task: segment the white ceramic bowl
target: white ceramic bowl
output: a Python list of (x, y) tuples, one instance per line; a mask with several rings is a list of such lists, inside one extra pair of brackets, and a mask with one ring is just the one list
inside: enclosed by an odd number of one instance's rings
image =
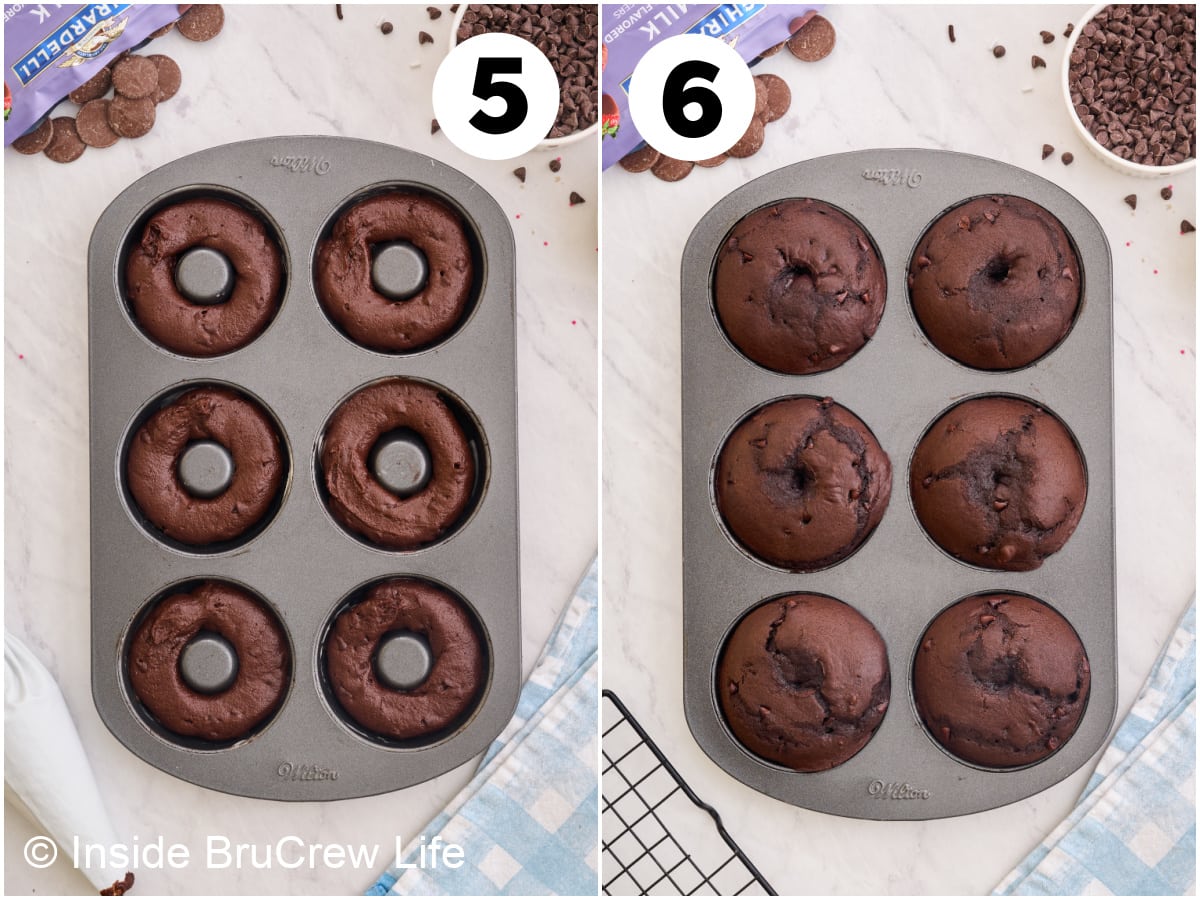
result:
[[(536, 150), (551, 150), (577, 143), (584, 140), (595, 139), (600, 127), (600, 106), (597, 105), (597, 120), (593, 125), (558, 138), (547, 138), (536, 145)], [(454, 15), (452, 26), (451, 41), (449, 45), (451, 49), (458, 44), (457, 34), (464, 15), (470, 4), (462, 3)], [(599, 56), (595, 62), (599, 65)]]
[(1196, 164), (1195, 156), (1175, 165), (1159, 166), (1143, 165), (1123, 159), (1100, 145), (1080, 120), (1072, 102), (1069, 82), (1071, 65), (1070, 58), (1084, 27), (1098, 13), (1111, 4), (1098, 4), (1087, 11), (1083, 19), (1076, 26), (1066, 46), (1063, 58), (1061, 80), (1062, 94), (1070, 121), (1081, 138), (1093, 153), (1109, 166), (1125, 173), (1140, 177), (1169, 177), (1195, 169)]

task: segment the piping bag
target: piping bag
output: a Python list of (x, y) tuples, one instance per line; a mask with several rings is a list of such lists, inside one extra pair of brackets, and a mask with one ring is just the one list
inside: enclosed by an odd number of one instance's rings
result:
[[(56, 842), (67, 859), (71, 859), (73, 840), (78, 837), (80, 845), (97, 844), (107, 849), (119, 842), (97, 786), (75, 726), (55, 679), (23, 642), (6, 630), (4, 655), (5, 667), (4, 703), (5, 719), (4, 755), (6, 795)], [(80, 860), (80, 870), (98, 890), (108, 890), (126, 874), (114, 868), (87, 867), (85, 858)]]

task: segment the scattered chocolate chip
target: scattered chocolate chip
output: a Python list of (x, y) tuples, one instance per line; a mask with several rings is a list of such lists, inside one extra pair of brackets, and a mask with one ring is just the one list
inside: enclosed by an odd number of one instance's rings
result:
[(1137, 204), (1137, 198), (1136, 194), (1130, 194), (1124, 198), (1124, 202), (1132, 209), (1136, 210)]
[(43, 151), (48, 158), (59, 163), (67, 163), (72, 162), (80, 157), (86, 149), (86, 144), (80, 139), (74, 118), (67, 116), (52, 118), (52, 135), (50, 141)]
[(460, 8), (460, 4), (452, 4), (449, 9), (451, 14), (457, 13), (458, 9)]
[(1072, 34), (1074, 30), (1074, 24), (1069, 22), (1064, 31), (1063, 36), (1065, 38), (1069, 38)]
[(156, 65), (158, 78), (157, 87), (152, 99), (156, 104), (161, 103), (173, 97), (181, 87), (182, 75), (179, 67), (172, 58), (161, 54), (156, 54), (148, 57)]
[(80, 109), (76, 118), (76, 126), (80, 139), (91, 148), (108, 148), (121, 138), (113, 129), (109, 121), (109, 108), (112, 101), (105, 99), (99, 99), (88, 102)]
[(992, 50), (993, 56), (998, 59), (1004, 57), (1006, 53), (1006, 48), (1002, 45), (996, 45)]
[(118, 94), (113, 98), (108, 109), (109, 122), (113, 130), (122, 137), (137, 138), (145, 135), (152, 129), (156, 118), (154, 101), (150, 97), (134, 99)]
[(633, 173), (638, 173), (650, 170), (659, 160), (660, 154), (646, 143), (643, 146), (625, 155), (619, 162), (622, 168)]
[(1043, 44), (1048, 44), (1052, 43), (1055, 39), (1055, 35), (1048, 31), (1042, 30), (1040, 34)]
[(1042, 151), (1042, 159), (1044, 160), (1053, 154), (1055, 149), (1052, 145), (1048, 144), (1043, 144)]
[(343, 20), (343, 13), (342, 4), (335, 4), (335, 12), (336, 16), (339, 21)]
[(950, 43), (955, 43), (956, 41), (955, 28), (953, 24), (949, 24), (948, 27), (948, 35)]
[(113, 882), (111, 886), (104, 888), (99, 891), (99, 896), (124, 896), (133, 886), (135, 881), (135, 877), (133, 873), (127, 871), (124, 878)]
[(387, 35), (391, 34), (394, 29), (393, 24), (389, 21), (384, 21), (380, 26), (380, 30), (383, 35)]
[(672, 182), (680, 181), (691, 173), (695, 164), (689, 161), (684, 161), (665, 156), (661, 156), (651, 169), (652, 173), (661, 180)]
[(815, 15), (791, 36), (787, 43), (790, 52), (797, 58), (806, 62), (816, 62), (828, 56), (836, 44), (836, 31), (828, 19), (820, 15)]
[(1161, 198), (1165, 201), (1167, 201), (1171, 199), (1173, 195), (1173, 190), (1171, 186), (1167, 186), (1161, 189), (1160, 194)]
[(46, 117), (34, 128), (28, 131), (12, 143), (13, 150), (26, 155), (32, 155), (43, 152), (49, 144), (53, 134), (53, 125), (50, 118)]
[(433, 118), (431, 121), (431, 129), (430, 134), (436, 134), (440, 130), (440, 126), (437, 119)]
[(1182, 234), (1191, 233), (1196, 231), (1196, 227), (1189, 221), (1185, 219), (1181, 221), (1180, 232)]
[(1072, 164), (1074, 160), (1074, 155), (1070, 152), (1064, 152), (1061, 157), (1061, 160), (1064, 165), (1068, 166)]
[(441, 9), (436, 7), (427, 7), (426, 10), (430, 20), (436, 20), (440, 18), (442, 14)]
[(99, 70), (92, 78), (75, 88), (68, 94), (68, 98), (74, 103), (81, 105), (91, 100), (98, 99), (106, 95), (112, 86), (112, 71), (110, 67), (106, 66)]
[(149, 97), (156, 92), (158, 80), (158, 69), (154, 62), (144, 56), (132, 55), (113, 66), (112, 83), (116, 93), (130, 99), (138, 99)]
[[(420, 31), (418, 35), (419, 45), (431, 44), (434, 42), (434, 38), (428, 33), (424, 31)], [(387, 24), (391, 23), (384, 23)]]
[(191, 5), (176, 23), (180, 34), (189, 40), (199, 42), (207, 41), (217, 36), (223, 28), (224, 22), (224, 14), (222, 5), (208, 4)]
[(523, 185), (526, 181), (526, 168), (522, 166), (513, 170), (513, 174)]
[(1044, 59), (1034, 54), (1031, 61), (1033, 69), (1046, 68), (1047, 65)]
[(556, 173), (560, 171), (562, 166), (561, 158), (554, 158), (548, 164), (550, 171)]
[(573, 207), (573, 206), (585, 203), (585, 200), (579, 193), (572, 191), (569, 197), (569, 205)]

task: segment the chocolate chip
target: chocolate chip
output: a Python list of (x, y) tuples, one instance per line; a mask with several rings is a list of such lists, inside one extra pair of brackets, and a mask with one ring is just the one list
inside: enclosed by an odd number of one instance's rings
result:
[(659, 160), (655, 163), (651, 170), (655, 176), (662, 180), (670, 182), (680, 181), (691, 173), (695, 164), (689, 161), (684, 161), (665, 156), (660, 156)]
[(573, 206), (585, 203), (585, 200), (579, 193), (572, 191), (569, 198), (569, 205), (573, 207)]
[(380, 30), (383, 35), (388, 35), (392, 33), (394, 29), (393, 24), (389, 21), (384, 21), (380, 26)]
[(1161, 189), (1160, 194), (1161, 198), (1165, 201), (1170, 200), (1173, 195), (1173, 190), (1171, 186), (1167, 186)]
[(342, 4), (335, 4), (335, 12), (336, 16), (339, 21), (343, 20), (343, 15)]
[(109, 121), (109, 109), (112, 101), (105, 99), (91, 100), (79, 110), (76, 119), (76, 126), (80, 139), (89, 146), (97, 148), (108, 148), (121, 138), (113, 129)]
[(440, 18), (442, 14), (441, 9), (436, 7), (427, 7), (426, 10), (430, 20), (436, 20)]
[(1132, 209), (1136, 210), (1137, 204), (1137, 198), (1136, 194), (1130, 194), (1124, 198), (1124, 202)]
[(523, 185), (526, 181), (526, 167), (519, 167), (513, 170), (513, 174)]
[(221, 5), (200, 4), (190, 6), (177, 22), (179, 33), (188, 40), (199, 42), (207, 41), (217, 36), (223, 28), (224, 22), (224, 13)]
[(638, 173), (650, 170), (660, 158), (660, 154), (646, 143), (641, 147), (625, 155), (619, 162), (622, 168), (633, 173)]
[(434, 42), (434, 38), (428, 33), (424, 31), (419, 31), (418, 37), (419, 45), (431, 44)]
[(112, 128), (118, 135), (128, 138), (137, 138), (149, 133), (156, 121), (155, 104), (152, 98), (133, 99), (118, 94), (113, 98), (108, 109), (109, 121)]
[(996, 45), (992, 50), (993, 56), (998, 59), (1004, 57), (1006, 53), (1006, 48), (1002, 45)]
[(1052, 43), (1055, 39), (1055, 35), (1048, 31), (1042, 30), (1040, 34), (1043, 44), (1048, 44)]
[(436, 134), (440, 130), (440, 126), (437, 119), (433, 118), (431, 121), (431, 129), (430, 134)]
[(1042, 151), (1042, 159), (1044, 160), (1054, 153), (1054, 146), (1047, 144), (1043, 144)]
[(1069, 38), (1072, 34), (1074, 30), (1074, 24), (1069, 22), (1064, 31), (1063, 36), (1065, 38)]
[(1182, 234), (1191, 233), (1196, 231), (1195, 226), (1189, 221), (1185, 219), (1181, 221), (1180, 232)]
[(12, 143), (13, 150), (26, 155), (32, 155), (43, 152), (50, 143), (53, 133), (53, 125), (50, 118), (46, 117), (34, 128), (28, 131)]
[(1074, 160), (1074, 155), (1070, 152), (1064, 152), (1061, 157), (1061, 160), (1064, 165), (1068, 166), (1072, 164)]
[(456, 14), (459, 8), (460, 8), (460, 4), (452, 4), (449, 9), (451, 14)]
[(816, 62), (828, 56), (836, 44), (836, 32), (832, 24), (822, 15), (814, 15), (786, 42), (792, 55), (805, 62)]
[(52, 160), (59, 163), (67, 163), (72, 162), (80, 157), (86, 149), (86, 144), (81, 140), (76, 127), (75, 119), (68, 116), (52, 118), (52, 136), (44, 151), (45, 155)]
[(156, 104), (172, 98), (180, 89), (182, 77), (180, 69), (173, 59), (165, 55), (157, 54), (148, 57), (155, 65), (157, 69), (157, 87), (153, 97)]
[(79, 105), (83, 105), (91, 100), (98, 99), (107, 94), (112, 85), (112, 71), (110, 67), (106, 66), (101, 69), (91, 78), (71, 91), (67, 96), (71, 101)]
[(1046, 64), (1045, 60), (1040, 57), (1034, 54), (1031, 61), (1033, 69), (1046, 68)]
[(950, 43), (955, 43), (956, 41), (955, 28), (953, 24), (948, 24), (948, 35)]
[(561, 158), (555, 158), (550, 161), (548, 165), (551, 172), (556, 173), (560, 171), (562, 166)]
[(112, 83), (116, 93), (130, 99), (139, 99), (152, 96), (156, 92), (158, 81), (158, 69), (154, 62), (147, 57), (132, 55), (113, 66)]

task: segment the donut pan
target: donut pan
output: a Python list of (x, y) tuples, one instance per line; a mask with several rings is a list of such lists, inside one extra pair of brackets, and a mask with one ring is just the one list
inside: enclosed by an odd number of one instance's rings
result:
[[(505, 215), (490, 195), (465, 175), (434, 159), (381, 143), (330, 137), (298, 136), (262, 139), (212, 148), (164, 165), (127, 187), (103, 212), (93, 231), (88, 257), (90, 402), (92, 684), (95, 704), (108, 729), (137, 756), (172, 775), (222, 792), (277, 800), (333, 800), (395, 791), (441, 775), (483, 751), (512, 717), (521, 679), (513, 236)], [(362, 543), (335, 523), (319, 495), (318, 446), (326, 420), (346, 397), (367, 383), (398, 375), (433, 383), (467, 407), (475, 424), (475, 453), (485, 461), (473, 513), (446, 539), (414, 552), (388, 552)], [(355, 729), (324, 687), (320, 644), (333, 614), (357, 588), (395, 575), (422, 578), (451, 589), (473, 610), (486, 650), (489, 674), (475, 709), (450, 733), (422, 742), (386, 743)], [(152, 400), (192, 385), (222, 383), (256, 398), (276, 419), (290, 468), (276, 514), (259, 534), (236, 548), (201, 553), (167, 544), (147, 530), (122, 485), (123, 448)], [(276, 610), (291, 647), (291, 677), (281, 708), (266, 725), (238, 744), (218, 748), (174, 738), (153, 722), (129, 687), (125, 659), (130, 632), (149, 603), (174, 586), (201, 579), (226, 580), (250, 589)], [(395, 186), (438, 196), (461, 213), (476, 250), (476, 298), (455, 333), (430, 349), (406, 355), (387, 355), (358, 347), (328, 321), (313, 290), (313, 260), (318, 240), (348, 203)], [(213, 359), (186, 358), (160, 348), (136, 327), (123, 299), (123, 258), (151, 213), (170, 202), (195, 195), (223, 197), (257, 210), (279, 238), (286, 274), (282, 303), (271, 325), (247, 347)], [(212, 276), (213, 267), (202, 258), (189, 264), (195, 285)], [(203, 660), (220, 667), (220, 648), (206, 648), (197, 677), (208, 679)], [(219, 468), (219, 459), (193, 459), (198, 470)], [(396, 645), (402, 671), (414, 656)], [(402, 274), (408, 263), (393, 257), (386, 264)]]
[[(1116, 653), (1113, 452), (1112, 281), (1109, 245), (1095, 218), (1070, 194), (1026, 171), (985, 158), (934, 150), (896, 149), (846, 153), (801, 162), (760, 177), (726, 196), (692, 230), (682, 261), (683, 578), (685, 711), (692, 733), (708, 755), (735, 778), (779, 800), (819, 811), (867, 819), (930, 819), (983, 811), (1031, 796), (1071, 774), (1099, 749), (1113, 721), (1116, 696)], [(1092, 669), (1091, 699), (1073, 737), (1042, 762), (1017, 770), (990, 770), (959, 761), (933, 740), (918, 717), (911, 691), (912, 661), (921, 634), (939, 611), (967, 595), (997, 591), (1026, 593), (1049, 603), (1068, 619), (1083, 641)], [(928, 539), (915, 517), (907, 486), (911, 453), (930, 424), (946, 409), (968, 396), (1016, 394), (1054, 411), (1071, 429), (1087, 463), (1088, 497), (1079, 527), (1064, 547), (1031, 573), (986, 571), (957, 561)], [(855, 607), (871, 621), (887, 643), (892, 685), (890, 707), (870, 743), (847, 762), (823, 773), (798, 773), (752, 755), (730, 734), (715, 694), (715, 671), (727, 634), (741, 616), (767, 598), (794, 592), (826, 593)], [(715, 459), (727, 434), (749, 411), (771, 400), (794, 395), (829, 397), (861, 417), (893, 461), (893, 494), (880, 526), (857, 552), (837, 565), (811, 574), (789, 573), (752, 559), (728, 537), (712, 497)], [(1073, 239), (1082, 269), (1083, 299), (1073, 330), (1057, 348), (1029, 368), (1004, 374), (971, 370), (942, 355), (923, 335), (908, 302), (906, 275), (911, 252), (929, 224), (947, 209), (973, 197), (1001, 193), (1025, 197), (1055, 214)], [(715, 316), (711, 290), (716, 254), (730, 230), (746, 213), (779, 200), (805, 197), (828, 202), (859, 222), (871, 236), (887, 269), (887, 302), (877, 333), (852, 359), (832, 371), (806, 376), (779, 375), (750, 362), (729, 343)]]

